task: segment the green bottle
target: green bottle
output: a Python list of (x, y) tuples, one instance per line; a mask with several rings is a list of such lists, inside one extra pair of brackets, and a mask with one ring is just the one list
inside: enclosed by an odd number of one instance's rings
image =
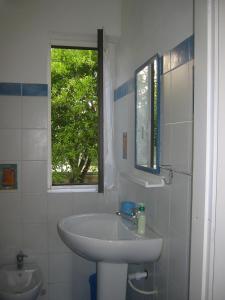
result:
[(146, 222), (145, 207), (143, 203), (141, 203), (139, 204), (138, 221), (138, 226), (137, 233), (141, 235), (144, 235), (145, 233)]

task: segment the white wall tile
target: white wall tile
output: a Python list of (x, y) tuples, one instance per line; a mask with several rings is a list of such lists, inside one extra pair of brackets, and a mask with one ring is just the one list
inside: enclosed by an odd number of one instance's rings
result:
[[(72, 284), (64, 283), (55, 283), (49, 285), (49, 300), (73, 300), (74, 298), (72, 291), (73, 291)], [(85, 300), (87, 299), (83, 298), (81, 299)], [(80, 299), (82, 298), (78, 298), (76, 299)], [(81, 288), (80, 286), (79, 288)]]
[(172, 130), (172, 149), (171, 147), (172, 155), (172, 165), (176, 170), (180, 171), (184, 171), (188, 173), (192, 173), (192, 123), (181, 123), (175, 125)]
[(39, 194), (47, 191), (47, 161), (23, 161), (22, 164), (22, 189), (23, 193), (37, 193)]
[(21, 249), (22, 245), (22, 228), (21, 223), (11, 223), (7, 222), (3, 224), (1, 224), (0, 237), (0, 255), (5, 256), (9, 256), (14, 255)]
[(3, 160), (20, 160), (21, 158), (21, 130), (17, 129), (0, 129), (0, 139), (1, 143), (0, 152), (0, 159)]
[[(193, 88), (192, 84), (193, 80), (192, 69), (193, 62), (192, 61), (179, 67), (174, 70), (163, 76), (164, 86), (163, 94), (164, 114), (164, 123), (172, 123), (189, 121), (193, 121)], [(170, 84), (168, 83), (171, 79)]]
[(19, 223), (21, 220), (21, 197), (20, 193), (16, 192), (12, 192), (8, 191), (9, 192), (0, 192), (0, 223), (5, 222), (15, 223)]
[(22, 221), (25, 223), (46, 223), (47, 221), (47, 202), (46, 195), (40, 194), (41, 195), (35, 194), (23, 194), (22, 196), (21, 205)]
[(162, 76), (161, 77), (161, 89), (160, 108), (161, 120), (161, 124), (164, 125), (168, 120), (172, 114), (173, 107), (172, 106), (173, 101), (172, 96), (172, 72), (169, 72)]
[(95, 273), (96, 271), (96, 266), (95, 262), (92, 262), (87, 260), (80, 257), (73, 253), (72, 258), (72, 266), (73, 264), (72, 274), (73, 282), (72, 280), (73, 286), (73, 295), (75, 299), (84, 299), (88, 300), (91, 298), (90, 297), (89, 276)]
[(125, 201), (125, 200), (137, 202), (138, 197), (137, 190), (137, 185), (133, 183), (132, 183), (126, 179), (121, 177), (119, 183), (119, 200), (121, 201)]
[(47, 128), (48, 120), (48, 97), (34, 97), (28, 96), (30, 97), (22, 97), (22, 117), (23, 115), (22, 124), (22, 128), (34, 128), (32, 129), (39, 128)]
[(169, 231), (171, 208), (171, 185), (167, 185), (162, 188), (158, 190), (158, 195), (156, 203), (156, 210), (155, 221), (154, 226), (157, 230), (164, 238), (168, 237)]
[(95, 193), (79, 193), (74, 197), (73, 198), (73, 214), (92, 213), (90, 212), (96, 213), (107, 212), (107, 205), (103, 194)]
[(71, 283), (73, 279), (72, 276), (72, 254), (64, 253), (60, 254), (54, 254), (50, 255), (49, 260), (49, 282), (52, 283)]
[(22, 131), (22, 159), (25, 160), (46, 160), (48, 159), (47, 152), (48, 141), (47, 140), (47, 130), (43, 129), (28, 129)]
[(161, 164), (171, 165), (174, 170), (192, 173), (192, 122), (188, 122), (185, 123), (168, 124), (164, 126), (164, 131), (162, 145), (163, 150), (162, 153), (162, 159)]
[(173, 128), (171, 124), (166, 124), (168, 125), (162, 125), (160, 129), (160, 151), (160, 164), (163, 165), (171, 165), (172, 161), (172, 149), (171, 151), (172, 145), (171, 137), (172, 135), (172, 128)]
[(18, 252), (16, 248), (13, 254), (13, 252), (7, 255), (8, 254), (2, 255), (0, 257), (0, 266), (8, 264), (15, 264), (16, 262), (16, 255)]
[(48, 250), (50, 254), (53, 253), (71, 253), (71, 251), (64, 243), (61, 239), (58, 233), (57, 228), (57, 221), (53, 221), (49, 223), (48, 224)]
[(11, 128), (17, 129), (21, 128), (21, 97), (19, 96), (0, 96), (0, 128), (8, 129)]
[(156, 263), (155, 266), (155, 287), (156, 287), (158, 291), (157, 300), (167, 300), (168, 285), (169, 267), (169, 241), (168, 237), (164, 237), (163, 240), (163, 246), (160, 258), (159, 259)]
[(185, 300), (187, 299), (187, 295), (184, 295), (184, 291), (182, 289), (183, 287), (178, 285), (176, 282), (172, 282), (172, 284), (170, 281), (170, 285), (168, 289), (168, 300)]
[(109, 212), (113, 212), (117, 210), (118, 210), (119, 199), (118, 194), (118, 189), (116, 188), (112, 190), (109, 190), (105, 189), (104, 194), (104, 201), (106, 205), (106, 210)]
[[(134, 130), (133, 125), (134, 109), (133, 105), (134, 99), (134, 94), (129, 94), (121, 100), (115, 102), (114, 106), (115, 108), (115, 139), (118, 143), (115, 143), (115, 154), (117, 167), (118, 167), (120, 171), (125, 171), (129, 167), (129, 163), (130, 163), (134, 161), (133, 152), (133, 142), (134, 144), (133, 138)], [(127, 142), (128, 146), (127, 159), (123, 159), (122, 154), (122, 146), (123, 132), (127, 132)]]
[(96, 272), (96, 263), (92, 261), (87, 260), (79, 256), (74, 253), (72, 253), (72, 263), (73, 267), (72, 272), (74, 276), (77, 276), (77, 270), (80, 270), (81, 274), (86, 275), (84, 276), (88, 276), (91, 274)]
[(69, 216), (73, 214), (73, 210), (72, 197), (70, 193), (58, 193), (60, 194), (54, 193), (48, 193), (47, 198), (48, 204), (47, 202), (48, 208), (48, 222), (55, 222), (61, 219), (61, 218)]
[(146, 217), (148, 221), (147, 220), (147, 225), (151, 228), (155, 228), (155, 224), (156, 212), (156, 201), (158, 200), (152, 200), (154, 201), (150, 201), (149, 200), (150, 204), (149, 206), (146, 202)]
[(170, 225), (180, 236), (184, 236), (188, 237), (190, 233), (191, 211), (191, 183), (192, 179), (191, 176), (188, 176), (181, 174), (174, 173), (173, 182), (173, 187), (171, 193), (171, 218)]
[(29, 225), (27, 224), (23, 224), (23, 246), (24, 252), (33, 253), (47, 253), (48, 249), (47, 239), (47, 224), (37, 224), (29, 223)]
[[(181, 236), (176, 233), (172, 228), (170, 231), (170, 239), (169, 243), (170, 243), (169, 266), (169, 279), (168, 284), (169, 292), (170, 294), (170, 289), (175, 282), (176, 286), (180, 288), (179, 297), (175, 298), (178, 299), (187, 299), (188, 291), (188, 276), (189, 266), (188, 268), (189, 260), (189, 238), (186, 236)], [(169, 300), (171, 299), (170, 297)]]

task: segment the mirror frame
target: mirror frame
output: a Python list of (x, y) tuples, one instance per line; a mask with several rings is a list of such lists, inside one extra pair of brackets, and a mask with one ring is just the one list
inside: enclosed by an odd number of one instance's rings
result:
[[(134, 81), (135, 79), (135, 168), (143, 171), (155, 174), (159, 174), (160, 172), (160, 72), (161, 68), (160, 63), (160, 55), (156, 54), (135, 70), (135, 76)], [(156, 136), (157, 139), (156, 144), (156, 168), (138, 165), (137, 160), (137, 75), (141, 70), (147, 66), (152, 64), (156, 59), (157, 61), (157, 81), (158, 91), (156, 100), (157, 114)], [(153, 133), (154, 127), (152, 125), (155, 119), (151, 118), (151, 146), (152, 144), (153, 136), (152, 131)], [(152, 96), (150, 100), (152, 103)], [(152, 116), (152, 111), (151, 114)]]

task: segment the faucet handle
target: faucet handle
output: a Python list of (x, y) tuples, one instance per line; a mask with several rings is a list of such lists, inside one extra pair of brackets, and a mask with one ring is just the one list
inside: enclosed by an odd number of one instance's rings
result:
[(139, 210), (138, 207), (134, 207), (133, 209), (132, 207), (132, 216), (136, 216)]
[(23, 260), (23, 258), (28, 257), (28, 255), (24, 253), (23, 252), (21, 249), (17, 255), (16, 254), (17, 260)]
[(25, 256), (26, 257), (27, 257), (29, 256), (25, 254), (20, 250), (18, 254), (16, 256), (17, 263), (17, 267), (19, 270), (23, 268), (23, 264)]

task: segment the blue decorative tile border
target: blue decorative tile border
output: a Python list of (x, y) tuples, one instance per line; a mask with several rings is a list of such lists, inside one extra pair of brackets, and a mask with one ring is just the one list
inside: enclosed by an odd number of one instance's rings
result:
[[(194, 58), (194, 37), (193, 35), (191, 36), (182, 42), (170, 51), (169, 52), (167, 55), (167, 60), (163, 59), (163, 68), (162, 72), (163, 74), (172, 70), (186, 63)], [(167, 61), (167, 65), (165, 67), (165, 61)], [(166, 55), (163, 56), (163, 57), (164, 58)]]
[(116, 89), (114, 92), (114, 99), (115, 101), (127, 95), (128, 94), (133, 92), (134, 90), (134, 78), (131, 79), (127, 81)]
[(25, 96), (47, 96), (48, 94), (48, 85), (46, 84), (22, 84), (22, 95)]
[(5, 95), (20, 96), (21, 94), (21, 84), (19, 83), (0, 83), (0, 95)]
[(0, 95), (11, 96), (48, 96), (48, 85), (46, 84), (36, 84), (16, 83), (12, 83), (0, 82)]
[[(164, 55), (160, 57), (161, 63), (161, 74), (164, 74), (171, 71), (180, 66), (186, 63), (194, 58), (194, 35), (193, 35), (188, 38), (166, 53)], [(114, 90), (114, 101), (116, 101), (133, 92), (134, 91), (135, 81), (134, 83), (134, 78), (132, 78), (127, 81)]]

